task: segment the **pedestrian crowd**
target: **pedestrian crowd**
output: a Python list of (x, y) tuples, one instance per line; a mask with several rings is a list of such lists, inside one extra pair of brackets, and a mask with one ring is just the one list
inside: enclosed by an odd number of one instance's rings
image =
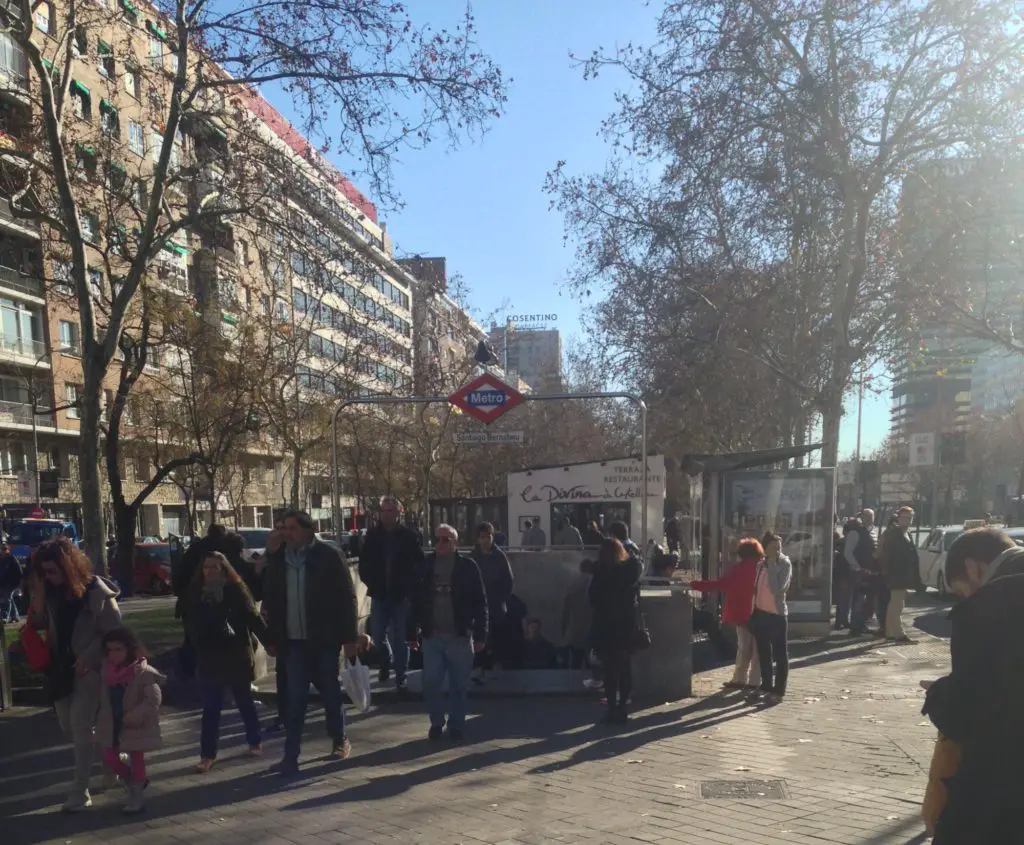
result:
[[(311, 684), (322, 696), (332, 757), (342, 761), (351, 755), (340, 678), (372, 645), (378, 656), (380, 681), (393, 680), (399, 695), (406, 694), (411, 652), (419, 651), (430, 741), (465, 737), (467, 695), (473, 681), (482, 683), (500, 667), (502, 632), (519, 627), (522, 666), (554, 666), (554, 649), (537, 620), (516, 612), (513, 571), (490, 523), (480, 524), (472, 551), (460, 552), (458, 531), (448, 524), (436, 526), (433, 549), (425, 554), (419, 533), (403, 525), (397, 500), (383, 498), (379, 524), (365, 533), (358, 571), (370, 597), (370, 635), (361, 634), (354, 579), (338, 548), (319, 539), (308, 513), (290, 510), (276, 523), (263, 558), (247, 567), (229, 533), (215, 524), (177, 563), (172, 577), (185, 636), (179, 666), (194, 674), (202, 710), (197, 773), (208, 773), (216, 763), (226, 690), (242, 718), (248, 756), (263, 755), (263, 732), (285, 732), (283, 757), (270, 768), (286, 777), (299, 772), (302, 736)], [(924, 712), (940, 732), (922, 814), (937, 844), (1017, 841), (1017, 799), (1024, 785), (1016, 751), (1024, 752), (1024, 722), (1018, 713), (1024, 690), (1024, 550), (997, 528), (967, 530), (948, 548), (945, 581), (962, 600), (952, 609), (951, 674), (926, 683)], [(72, 785), (62, 809), (73, 813), (91, 807), (90, 780), (97, 751), (104, 765), (104, 787), (124, 786), (126, 814), (143, 811), (147, 754), (160, 747), (161, 674), (146, 661), (143, 647), (121, 618), (116, 584), (92, 573), (90, 562), (72, 540), (58, 536), (37, 548), (27, 570), (28, 611), (22, 638), (26, 654), (45, 675), (47, 692), (73, 751)], [(614, 524), (597, 539), (596, 559), (584, 559), (563, 600), (562, 631), (571, 668), (584, 668), (594, 653), (605, 692), (605, 723), (624, 724), (632, 691), (632, 656), (651, 642), (638, 607), (644, 564), (624, 525)], [(787, 593), (794, 571), (779, 534), (739, 540), (733, 564), (722, 578), (691, 582), (694, 590), (724, 595), (722, 621), (738, 631), (734, 673), (727, 686), (747, 690), (758, 704), (778, 704), (786, 695), (789, 670)], [(881, 635), (895, 642), (908, 642), (900, 620), (907, 590), (917, 586), (917, 550), (909, 536), (914, 511), (901, 507), (880, 538), (870, 509), (844, 525), (836, 550), (836, 626), (860, 635), (874, 615)], [(278, 716), (264, 730), (252, 696), (258, 643), (276, 658)], [(647, 574), (655, 583), (670, 578), (678, 557), (654, 554)]]

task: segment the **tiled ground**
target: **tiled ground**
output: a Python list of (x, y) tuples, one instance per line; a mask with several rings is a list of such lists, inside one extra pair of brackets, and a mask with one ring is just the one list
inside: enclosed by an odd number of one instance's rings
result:
[[(312, 719), (307, 746), (310, 761), (300, 781), (284, 784), (264, 771), (280, 750), (280, 739), (270, 740), (265, 762), (242, 759), (238, 718), (226, 719), (221, 761), (206, 777), (190, 773), (197, 754), (197, 714), (189, 709), (166, 713), (164, 750), (152, 756), (148, 811), (144, 817), (126, 821), (113, 798), (101, 798), (87, 816), (63, 817), (56, 810), (69, 757), (49, 713), (33, 713), (0, 718), (0, 844), (141, 845), (188, 843), (363, 843), (405, 845), (498, 845), (668, 843), (903, 843), (923, 841), (918, 809), (935, 732), (921, 718), (919, 680), (942, 673), (949, 658), (945, 642), (922, 634), (918, 645), (899, 647), (835, 637), (824, 643), (795, 643), (790, 695), (783, 705), (763, 711), (717, 691), (726, 671), (702, 673), (696, 686), (701, 698), (643, 708), (621, 732), (594, 726), (597, 702), (578, 698), (486, 699), (475, 703), (465, 746), (432, 745), (424, 738), (426, 723), (419, 704), (387, 702), (352, 720), (353, 757), (340, 765), (315, 758), (328, 750), (319, 718)], [(726, 800), (703, 797), (707, 790), (736, 788), (735, 781), (780, 781), (772, 785), (748, 785), (747, 797)], [(941, 633), (941, 611), (929, 604), (919, 625)]]

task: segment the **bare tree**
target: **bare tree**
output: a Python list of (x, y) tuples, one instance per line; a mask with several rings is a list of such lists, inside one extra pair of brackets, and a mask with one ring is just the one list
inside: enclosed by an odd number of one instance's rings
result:
[[(1006, 153), (1020, 136), (1021, 112), (1017, 105), (1024, 31), (1005, 25), (1016, 9), (1013, 0), (922, 3), (821, 0), (711, 0), (687, 4), (667, 3), (659, 21), (659, 42), (650, 49), (627, 47), (610, 54), (597, 53), (585, 62), (586, 73), (623, 71), (636, 93), (619, 95), (620, 110), (604, 124), (616, 156), (604, 175), (567, 178), (558, 167), (548, 184), (580, 244), (577, 286), (585, 291), (605, 282), (608, 295), (598, 313), (603, 342), (625, 362), (624, 371), (646, 388), (644, 361), (681, 343), (738, 352), (800, 399), (798, 407), (786, 410), (798, 431), (806, 414), (822, 420), (825, 465), (835, 464), (844, 401), (855, 365), (880, 357), (906, 320), (907, 306), (922, 294), (898, 269), (899, 244), (894, 232), (906, 173), (930, 159)], [(670, 387), (687, 390), (685, 370)], [(621, 328), (631, 311), (632, 331)]]
[[(99, 569), (106, 568), (99, 464), (103, 384), (129, 320), (160, 256), (194, 231), (214, 232), (218, 221), (247, 215), (254, 209), (277, 207), (285, 173), (273, 170), (270, 153), (281, 144), (268, 136), (267, 121), (284, 123), (256, 92), (261, 87), (289, 97), (300, 131), (362, 167), (379, 197), (395, 199), (389, 163), (400, 148), (422, 146), (439, 134), (451, 142), (482, 129), (504, 103), (504, 82), (498, 69), (476, 49), (471, 15), (454, 30), (435, 30), (411, 21), (402, 5), (378, 0), (299, 0), (285, 4), (246, 2), (229, 5), (175, 0), (158, 4), (161, 13), (146, 21), (133, 5), (68, 0), (60, 5), (22, 0), (5, 8), (5, 36), (17, 58), (6, 87), (30, 104), (15, 142), (3, 145), (2, 159), (20, 165), (18, 173), (4, 172), (13, 214), (41, 224), (48, 253), (65, 262), (64, 277), (81, 315), (83, 388), (81, 404), (81, 476), (85, 532), (90, 554)], [(157, 124), (147, 140), (121, 124), (125, 85), (141, 106), (141, 125)], [(102, 99), (76, 80), (78, 62), (99, 62), (107, 85)], [(339, 180), (310, 143), (302, 153), (333, 181)], [(226, 177), (230, 188), (198, 195), (195, 189)], [(186, 136), (203, 138), (202, 155), (188, 156)], [(48, 38), (36, 38), (34, 23), (44, 17)], [(151, 48), (145, 57), (138, 48), (151, 35)], [(142, 139), (144, 155), (133, 157)], [(103, 277), (89, 271), (101, 264)], [(91, 122), (98, 111), (99, 132)]]

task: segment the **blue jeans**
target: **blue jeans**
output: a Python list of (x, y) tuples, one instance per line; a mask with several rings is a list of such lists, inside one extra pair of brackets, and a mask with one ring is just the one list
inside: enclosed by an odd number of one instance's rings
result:
[(466, 637), (434, 636), (424, 639), (422, 644), (423, 654), (423, 690), (429, 713), (431, 727), (440, 728), (444, 726), (446, 715), (443, 685), (446, 674), (448, 678), (449, 696), (447, 719), (449, 730), (462, 731), (465, 722), (467, 696), (472, 670), (474, 654), (472, 639)]
[[(221, 681), (199, 678), (199, 689), (202, 706), (200, 754), (203, 759), (213, 759), (217, 756), (220, 720), (224, 701), (223, 695), (225, 686)], [(246, 741), (250, 747), (259, 745), (262, 740), (261, 730), (258, 716), (253, 699), (250, 684), (246, 682), (229, 685), (245, 727)]]
[(402, 680), (406, 677), (409, 655), (406, 631), (406, 627), (409, 605), (405, 599), (373, 598), (371, 602), (371, 615), (370, 622), (372, 638), (381, 660), (381, 668), (393, 666), (397, 682)]
[(296, 761), (299, 756), (310, 685), (315, 679), (322, 694), (327, 732), (336, 743), (345, 738), (345, 722), (341, 688), (339, 680), (340, 658), (340, 648), (324, 649), (314, 649), (304, 641), (289, 640), (280, 659), (286, 660), (287, 702), (285, 717), (286, 736), (284, 754), (286, 759)]

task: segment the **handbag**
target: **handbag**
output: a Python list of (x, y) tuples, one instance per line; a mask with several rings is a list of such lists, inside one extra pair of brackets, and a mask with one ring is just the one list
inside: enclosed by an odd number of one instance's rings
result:
[(20, 628), (20, 642), (29, 670), (34, 673), (43, 673), (49, 668), (52, 659), (50, 649), (38, 630), (27, 623)]
[(652, 640), (650, 632), (646, 624), (645, 616), (637, 608), (636, 621), (633, 638), (632, 648), (637, 651), (645, 650), (651, 646)]

